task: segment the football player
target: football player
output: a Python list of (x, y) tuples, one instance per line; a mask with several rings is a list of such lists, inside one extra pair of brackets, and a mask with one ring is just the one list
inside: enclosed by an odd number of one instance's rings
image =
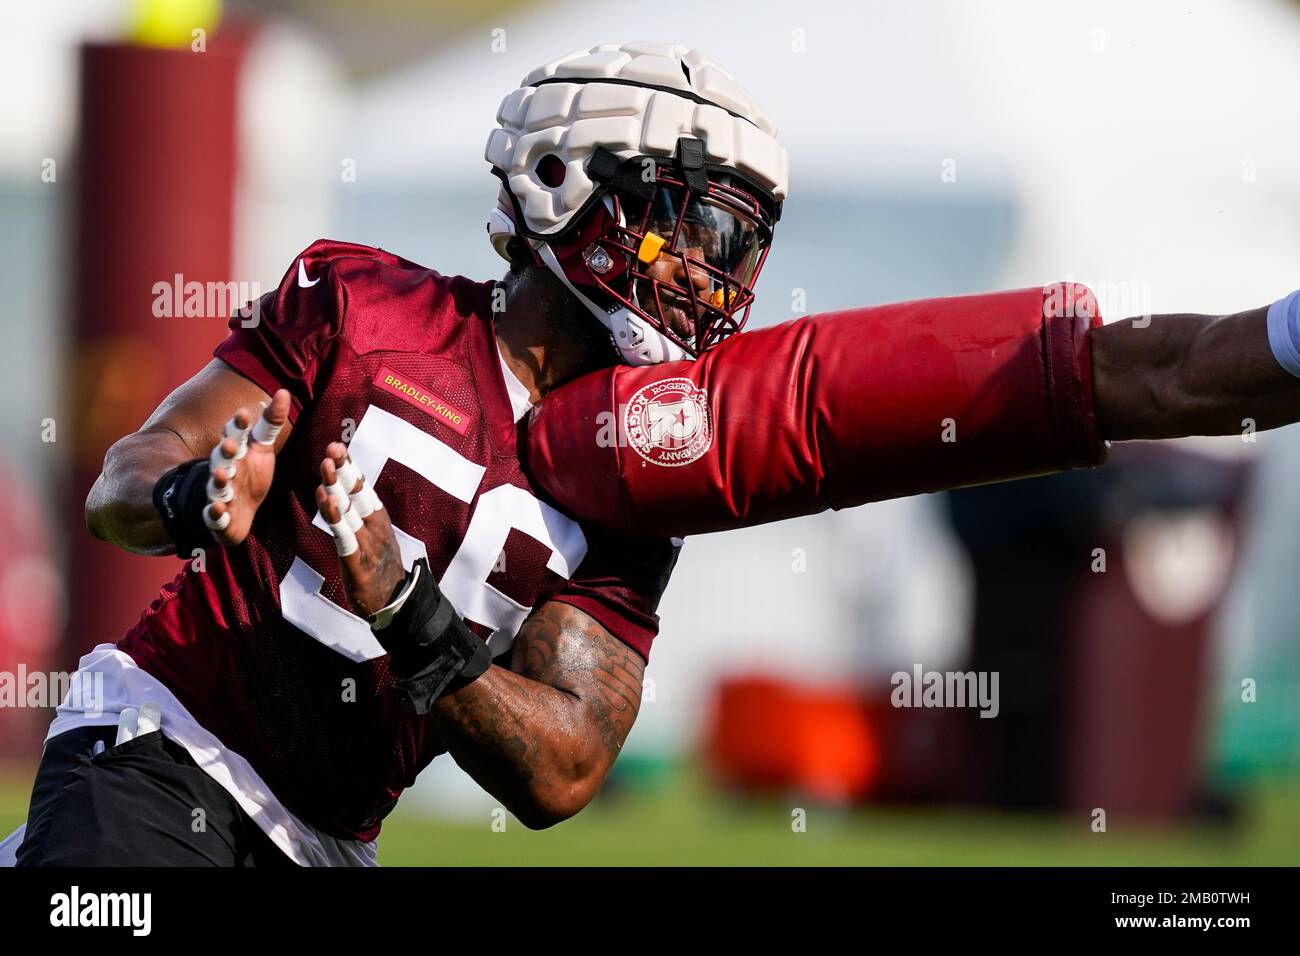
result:
[(488, 234), (511, 268), (500, 283), (448, 277), (381, 250), (329, 240), (312, 244), (257, 306), (255, 323), (237, 315), (210, 363), (172, 393), (140, 429), (112, 446), (85, 508), (90, 533), (134, 553), (179, 556), (182, 570), (116, 645), (101, 645), (80, 660), (78, 687), (103, 685), (102, 701), (71, 693), (50, 728), (17, 858), (18, 864), (373, 864), (382, 821), (422, 768), (445, 752), (529, 827), (546, 827), (577, 813), (598, 791), (637, 717), (645, 660), (657, 630), (656, 608), (681, 544), (665, 538), (623, 539), (583, 526), (540, 497), (520, 458), (521, 421), (546, 392), (585, 372), (617, 363), (646, 364), (693, 356), (741, 328), (785, 193), (787, 165), (770, 120), (720, 66), (685, 47), (640, 43), (581, 51), (536, 69), (503, 104), (486, 155), (502, 185)]

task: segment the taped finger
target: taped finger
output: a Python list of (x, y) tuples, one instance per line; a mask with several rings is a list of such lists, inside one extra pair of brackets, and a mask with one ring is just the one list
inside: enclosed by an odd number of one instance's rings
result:
[(260, 445), (267, 446), (274, 445), (284, 424), (272, 424), (265, 417), (270, 405), (264, 405), (262, 413), (254, 424), (252, 430), (252, 439)]
[(360, 490), (350, 496), (351, 502), (355, 511), (362, 519), (373, 513), (382, 510), (383, 506), (374, 489), (367, 484), (363, 484)]
[(349, 506), (349, 495), (343, 483), (337, 478), (333, 483), (324, 486), (325, 491), (338, 507), (341, 514), (345, 512)]
[(363, 527), (363, 516), (349, 503), (348, 509), (343, 512), (343, 521), (354, 531)]
[(337, 480), (333, 483), (325, 486), (325, 491), (335, 503), (341, 515), (341, 521), (353, 530), (359, 529), (363, 525), (362, 516), (352, 505), (349, 495), (344, 490), (345, 486), (341, 480)]
[(356, 487), (359, 480), (363, 480), (359, 470), (349, 457), (337, 470), (337, 481), (350, 495)]
[(333, 536), (337, 555), (342, 557), (353, 553), (359, 548), (354, 528), (345, 520), (335, 523), (328, 523)]
[(217, 532), (224, 531), (228, 526), (230, 522), (230, 516), (229, 512), (224, 512), (219, 516), (214, 516), (212, 510), (212, 505), (210, 504), (203, 509), (203, 520), (206, 527), (213, 532)]
[(219, 486), (215, 475), (210, 475), (206, 487), (207, 497), (210, 502), (228, 502), (234, 500), (234, 486), (228, 481)]
[(248, 438), (252, 426), (240, 428), (233, 416), (223, 429), (223, 438), (233, 438), (237, 444), (237, 449), (234, 457), (236, 461), (242, 459), (247, 453)]
[(337, 484), (349, 490), (348, 495), (353, 511), (362, 519), (383, 507), (374, 490), (366, 483), (365, 478), (350, 457), (337, 470)]
[(236, 462), (241, 456), (238, 451), (232, 456), (227, 456), (223, 449), (226, 438), (224, 436), (213, 449), (209, 458), (210, 471), (214, 471), (219, 468), (225, 468), (228, 475), (228, 480), (233, 480), (237, 472)]

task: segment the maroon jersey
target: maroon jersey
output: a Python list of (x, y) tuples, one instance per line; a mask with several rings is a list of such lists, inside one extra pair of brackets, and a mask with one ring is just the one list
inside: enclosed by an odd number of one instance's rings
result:
[(407, 564), (424, 555), (451, 601), (498, 655), (506, 651), (529, 610), (551, 599), (574, 605), (646, 657), (657, 628), (656, 608), (677, 552), (669, 540), (622, 540), (580, 525), (541, 498), (517, 458), (517, 412), (512, 406), (491, 323), (493, 284), (446, 277), (378, 249), (321, 240), (305, 251), (276, 291), (261, 298), (257, 324), (236, 314), (215, 355), (270, 393), (284, 386), (293, 395), (293, 432), (278, 457), (274, 483), (241, 547), (211, 549), (202, 573), (186, 565), (118, 646), (169, 687), (199, 722), (252, 764), (289, 811), (333, 836), (370, 840), (399, 795), (434, 756), (445, 751), (429, 718), (418, 717), (389, 674), (386, 656), (365, 621), (348, 610), (332, 538), (315, 505), (319, 463), (330, 441), (348, 440), (351, 455), (388, 509)]

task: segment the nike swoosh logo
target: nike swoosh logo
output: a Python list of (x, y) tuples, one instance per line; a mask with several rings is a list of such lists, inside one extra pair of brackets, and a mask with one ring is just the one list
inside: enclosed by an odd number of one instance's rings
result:
[(298, 285), (303, 288), (310, 288), (319, 282), (321, 278), (309, 279), (306, 272), (304, 260), (300, 259), (298, 263)]

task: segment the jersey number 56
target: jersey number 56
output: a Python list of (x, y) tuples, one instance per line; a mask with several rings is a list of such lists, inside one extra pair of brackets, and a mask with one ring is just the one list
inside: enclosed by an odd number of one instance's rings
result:
[[(567, 581), (587, 554), (587, 540), (578, 524), (518, 486), (504, 484), (480, 495), (461, 544), (440, 580), (441, 589), (464, 618), (492, 629), (489, 645), (495, 655), (507, 650), (530, 610), (486, 582), (501, 555), (511, 528), (522, 532), (550, 549), (546, 567)], [(463, 457), (433, 435), (377, 407), (370, 406), (357, 427), (349, 448), (351, 457), (370, 483), (376, 482), (388, 460), (396, 460), (469, 507), (479, 489), (486, 468)], [(283, 618), (333, 650), (360, 663), (386, 654), (364, 620), (320, 593), (324, 578), (301, 558), (296, 556), (279, 589)], [(424, 542), (395, 526), (404, 564), (409, 569), (416, 559), (427, 556)], [(319, 511), (312, 523), (328, 536), (328, 527)]]

